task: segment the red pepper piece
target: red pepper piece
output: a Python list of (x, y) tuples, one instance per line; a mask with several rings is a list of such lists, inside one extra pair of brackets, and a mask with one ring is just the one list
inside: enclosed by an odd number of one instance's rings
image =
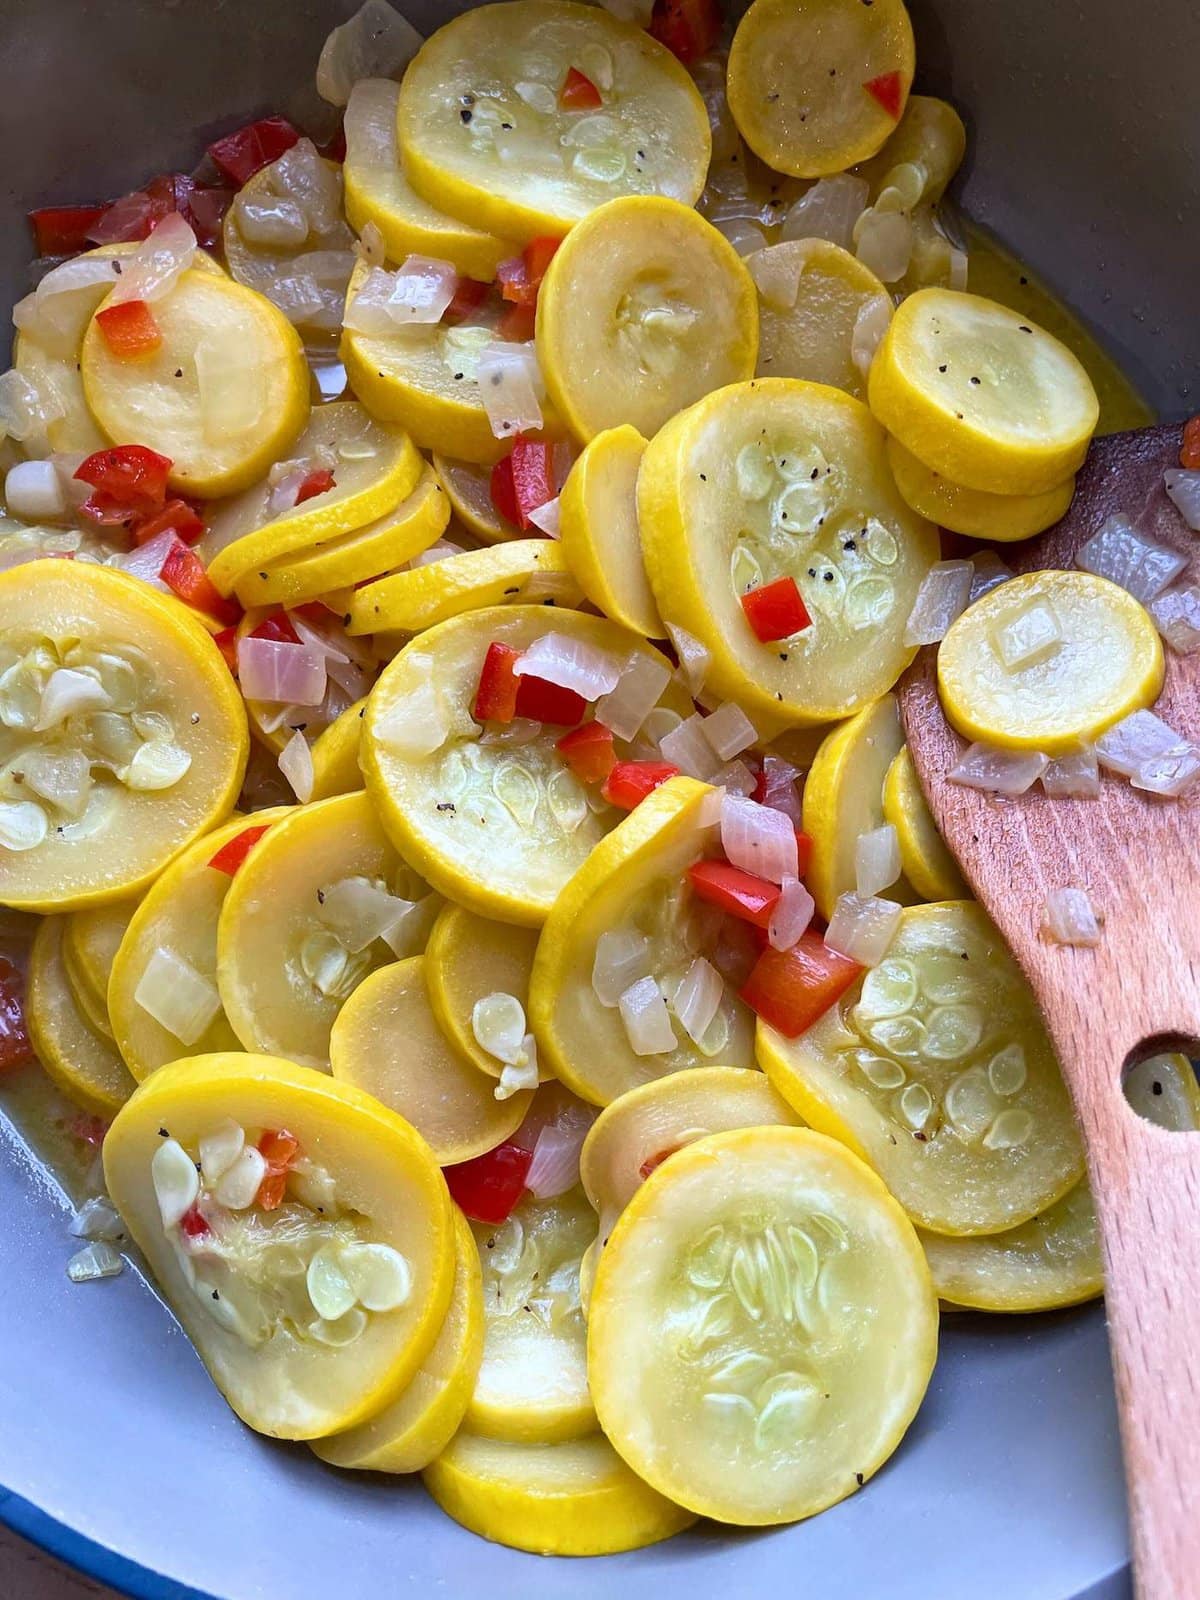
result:
[(790, 637), (808, 627), (811, 621), (794, 579), (790, 576), (785, 576), (751, 590), (740, 597), (742, 608), (753, 631), (760, 642), (769, 643)]
[(699, 861), (687, 870), (687, 877), (697, 897), (744, 921), (763, 929), (767, 928), (772, 913), (782, 894), (780, 886), (722, 860)]
[(214, 635), (214, 642), (217, 646), (229, 670), (236, 675), (237, 665), (237, 631), (236, 627), (231, 626)]
[(612, 731), (594, 720), (559, 738), (555, 747), (563, 757), (573, 774), (582, 782), (591, 784), (606, 781), (616, 764)]
[(803, 878), (807, 871), (811, 861), (813, 846), (812, 838), (799, 828), (795, 829), (798, 860), (798, 877)]
[(294, 504), (298, 505), (309, 499), (326, 492), (335, 487), (334, 473), (327, 469), (314, 469), (308, 473), (299, 486)]
[(211, 581), (201, 560), (182, 543), (176, 543), (168, 552), (160, 572), (160, 577), (185, 603), (227, 625), (236, 623), (242, 614), (240, 606), (235, 599), (222, 596)]
[(512, 258), (500, 263), (497, 272), (502, 298), (508, 302), (529, 307), (535, 306), (542, 280), (561, 241), (551, 236), (538, 236), (525, 247), (521, 256)]
[(639, 1166), (639, 1175), (643, 1181), (647, 1178), (672, 1155), (684, 1147), (673, 1145), (649, 1157)]
[(6, 1070), (30, 1058), (33, 1052), (26, 1028), (24, 1009), (24, 983), (19, 969), (6, 958), (0, 956), (0, 1070)]
[(299, 644), (300, 640), (285, 611), (280, 609), (262, 620), (251, 632), (250, 637), (278, 642)]
[(456, 326), (466, 320), (485, 301), (491, 286), (487, 283), (460, 275), (457, 281), (454, 296), (442, 316), (442, 322)]
[[(91, 500), (100, 499), (101, 506), (113, 511), (124, 507), (126, 514), (146, 515), (161, 510), (165, 503), (168, 477), (172, 463), (170, 459), (142, 445), (131, 444), (114, 446), (95, 452), (84, 460), (74, 474), (76, 480), (91, 485), (97, 492)], [(126, 520), (108, 517), (95, 520)]]
[(1200, 469), (1200, 414), (1188, 420), (1184, 426), (1179, 460), (1181, 467), (1191, 470)]
[(72, 1119), (69, 1131), (74, 1138), (94, 1149), (99, 1149), (102, 1145), (110, 1125), (108, 1121), (98, 1116), (81, 1112)]
[(546, 443), (518, 436), (514, 443), (509, 459), (517, 515), (512, 518), (523, 530), (531, 526), (530, 513), (555, 498), (557, 491), (554, 478), (553, 447)]
[(499, 334), (504, 340), (516, 343), (528, 342), (534, 338), (536, 327), (536, 306), (532, 304), (508, 304), (502, 314), (498, 329)]
[(513, 670), (521, 652), (500, 642), (492, 642), (488, 647), (481, 670), (472, 713), (476, 721), (510, 723), (516, 714), (518, 691), (518, 680)]
[(797, 770), (781, 758), (767, 754), (763, 759), (752, 796), (756, 802), (781, 811), (795, 823), (800, 823), (802, 812), (801, 798), (796, 785)]
[(105, 205), (92, 206), (81, 205), (39, 208), (28, 213), (39, 256), (64, 256), (78, 253), (89, 248), (89, 233), (107, 209)]
[(507, 1141), (485, 1155), (442, 1169), (452, 1198), (469, 1219), (483, 1223), (500, 1224), (512, 1213), (525, 1191), (525, 1182), (534, 1153)]
[(801, 1035), (840, 998), (862, 973), (862, 967), (827, 947), (821, 934), (810, 930), (788, 951), (764, 949), (739, 996), (767, 1023), (791, 1039)]
[(252, 848), (267, 831), (270, 824), (264, 824), (246, 828), (222, 846), (208, 862), (208, 866), (232, 877), (243, 863)]
[(878, 103), (887, 115), (897, 121), (902, 113), (905, 95), (903, 75), (898, 71), (892, 71), (880, 75), (864, 83), (863, 87)]
[(511, 454), (505, 457), (493, 467), (490, 478), (490, 495), (494, 509), (503, 520), (517, 526), (520, 513), (517, 501)]
[(173, 531), (188, 545), (195, 544), (205, 531), (205, 524), (194, 508), (181, 498), (173, 498), (165, 503), (162, 510), (136, 522), (130, 529), (137, 545), (142, 545), (169, 529)]
[(255, 1203), (262, 1209), (270, 1211), (278, 1208), (285, 1197), (288, 1173), (300, 1154), (300, 1142), (286, 1130), (267, 1130), (260, 1137), (258, 1149), (267, 1164), (267, 1171), (255, 1196)]
[(587, 701), (575, 691), (532, 675), (520, 675), (517, 679), (516, 714), (521, 717), (544, 723), (565, 726), (573, 726), (582, 720), (587, 710)]
[(616, 762), (601, 790), (603, 798), (610, 803), (627, 810), (632, 810), (656, 788), (680, 773), (680, 768), (668, 762), (642, 761)]
[(568, 71), (564, 82), (559, 92), (558, 101), (560, 109), (569, 110), (581, 110), (596, 109), (602, 106), (603, 98), (597, 86), (584, 74), (572, 65)]
[(180, 1227), (185, 1236), (191, 1239), (203, 1238), (209, 1235), (212, 1230), (196, 1204), (193, 1205), (180, 1220)]
[(207, 151), (222, 173), (238, 186), (243, 185), (265, 166), (273, 162), (298, 142), (301, 136), (298, 130), (282, 116), (270, 116), (251, 123), (210, 144)]
[(111, 354), (119, 358), (130, 359), (149, 354), (162, 345), (162, 333), (150, 307), (145, 301), (134, 300), (108, 307), (96, 313), (95, 321)]
[(191, 187), (184, 204), (180, 207), (181, 213), (191, 225), (202, 248), (211, 249), (221, 241), (224, 216), (237, 191), (223, 186), (194, 184), (188, 180)]
[(709, 51), (719, 39), (723, 23), (718, 0), (656, 0), (649, 29), (650, 34), (685, 64), (690, 64)]

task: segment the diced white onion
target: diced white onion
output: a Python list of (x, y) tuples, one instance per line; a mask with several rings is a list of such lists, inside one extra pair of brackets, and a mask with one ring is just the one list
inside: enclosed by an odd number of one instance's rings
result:
[(527, 513), (529, 521), (548, 537), (557, 539), (560, 535), (561, 517), (560, 498), (556, 497), (531, 510)]
[(676, 1050), (677, 1042), (666, 1003), (656, 980), (651, 975), (638, 980), (621, 994), (618, 1004), (628, 1041), (633, 1052), (640, 1056), (663, 1054)]
[(948, 775), (948, 781), (964, 786), (1001, 795), (1014, 796), (1025, 793), (1043, 774), (1048, 764), (1048, 758), (1039, 752), (1001, 750), (982, 743), (973, 743), (966, 749), (958, 762)]
[(724, 761), (729, 761), (754, 744), (758, 736), (755, 727), (743, 710), (735, 702), (729, 701), (721, 704), (701, 722), (702, 731), (716, 754)]
[[(765, 251), (768, 246), (767, 237), (762, 228), (753, 222), (743, 218), (718, 219), (713, 220), (713, 225), (727, 240), (741, 256), (751, 256)], [(795, 299), (793, 295), (792, 305)]]
[(671, 997), (671, 1006), (680, 1025), (696, 1045), (701, 1044), (720, 1007), (724, 992), (724, 984), (719, 972), (704, 957), (695, 957)]
[[(307, 216), (311, 231), (325, 235), (342, 225), (342, 184), (341, 169), (323, 159), (310, 139), (302, 138), (273, 163), (268, 170), (275, 191), (296, 200)], [(310, 271), (307, 256), (298, 259)]]
[(494, 992), (476, 1001), (472, 1011), (472, 1032), (481, 1050), (508, 1065), (520, 1067), (525, 1064), (524, 1040), (527, 1030), (525, 1011), (519, 999), (514, 995), (504, 992)]
[(311, 750), (303, 730), (296, 730), (284, 747), (278, 758), (279, 769), (290, 785), (297, 799), (303, 804), (311, 799), (315, 782), (315, 773)]
[(939, 642), (968, 605), (976, 570), (970, 561), (947, 561), (933, 564), (919, 587), (905, 630), (904, 641), (905, 645), (925, 645)]
[(257, 246), (287, 248), (303, 245), (307, 240), (309, 228), (307, 216), (295, 201), (284, 197), (265, 195), (255, 198), (249, 191), (243, 191), (235, 199), (234, 208), (238, 230), (246, 242)]
[(434, 922), (444, 903), (440, 895), (431, 892), (408, 904), (408, 909), (402, 912), (395, 922), (383, 932), (382, 937), (397, 958), (404, 959), (423, 951)]
[(1131, 786), (1145, 791), (1172, 798), (1188, 793), (1200, 782), (1200, 748), (1187, 741), (1181, 741), (1176, 747), (1161, 754), (1148, 757), (1131, 777)]
[(316, 85), (318, 94), (330, 104), (341, 107), (347, 104), (354, 85), (364, 78), (397, 78), (422, 46), (423, 38), (402, 15), (384, 0), (366, 0), (361, 8), (346, 22), (333, 29), (323, 45), (317, 68)]
[(630, 655), (621, 669), (616, 685), (596, 702), (596, 719), (612, 731), (615, 736), (627, 741), (636, 737), (670, 680), (670, 670), (665, 663), (639, 651)]
[[(7, 436), (30, 447), (43, 444), (46, 425), (64, 415), (62, 405), (53, 394), (43, 394), (29, 379), (13, 368), (0, 375), (0, 438)], [(36, 453), (45, 453), (39, 449)]]
[(790, 207), (783, 220), (780, 235), (783, 240), (822, 238), (849, 250), (852, 246), (855, 225), (869, 202), (870, 187), (865, 179), (847, 173), (818, 180)]
[(481, 400), (487, 413), (494, 437), (508, 439), (521, 432), (534, 432), (542, 428), (543, 418), (540, 401), (544, 393), (544, 385), (533, 344), (494, 340), (481, 351), (478, 362), (477, 377)]
[(583, 1142), (595, 1118), (595, 1110), (572, 1098), (560, 1105), (554, 1120), (544, 1125), (538, 1134), (525, 1182), (526, 1189), (538, 1199), (549, 1199), (566, 1192), (579, 1182), (579, 1157)]
[(24, 297), (13, 309), (13, 325), (52, 353), (74, 360), (90, 317), (117, 279), (120, 262), (114, 258), (93, 258), (85, 255), (67, 261), (52, 270), (41, 279), (35, 292)]
[(870, 899), (896, 882), (900, 875), (901, 865), (899, 842), (895, 827), (890, 823), (878, 828), (859, 834), (856, 841), (856, 889), (860, 898)]
[(862, 214), (854, 229), (854, 250), (859, 260), (885, 284), (896, 283), (907, 271), (911, 261), (915, 237), (912, 219), (903, 212), (884, 212), (874, 207)]
[(412, 663), (417, 681), (415, 687), (394, 701), (376, 724), (376, 737), (385, 748), (402, 757), (413, 759), (431, 754), (442, 747), (450, 732), (450, 721), (432, 678), (433, 660), (426, 655), (415, 658)]
[(389, 314), (398, 326), (437, 324), (454, 297), (458, 284), (458, 271), (447, 261), (413, 254), (407, 258), (393, 278), (393, 286), (388, 302)]
[(160, 578), (163, 566), (172, 549), (181, 542), (173, 529), (167, 529), (144, 544), (114, 558), (113, 564), (130, 574), (164, 591), (169, 587)]
[(68, 511), (68, 502), (59, 474), (50, 460), (29, 460), (17, 463), (6, 474), (4, 485), (5, 505), (10, 515), (31, 523), (52, 522), (64, 518)]
[(164, 1229), (175, 1227), (195, 1202), (199, 1191), (199, 1176), (192, 1160), (178, 1141), (168, 1138), (158, 1145), (151, 1162), (151, 1178)]
[(354, 254), (369, 266), (382, 266), (386, 258), (386, 248), (381, 231), (373, 221), (369, 220), (364, 223)]
[(106, 1196), (93, 1196), (85, 1201), (76, 1213), (69, 1225), (69, 1232), (74, 1237), (97, 1241), (115, 1242), (122, 1239), (125, 1233), (124, 1224), (115, 1206)]
[(707, 674), (711, 666), (711, 652), (697, 639), (685, 630), (665, 620), (664, 625), (675, 649), (685, 679), (692, 694), (697, 695), (702, 691)]
[(971, 604), (997, 586), (1012, 579), (1015, 575), (993, 550), (985, 549), (975, 554), (972, 558), (974, 573), (969, 598)]
[(663, 758), (678, 767), (683, 774), (703, 781), (710, 781), (722, 764), (704, 733), (704, 717), (699, 713), (693, 713), (659, 740), (659, 749)]
[(267, 1163), (260, 1151), (254, 1146), (246, 1146), (215, 1185), (214, 1194), (218, 1202), (232, 1210), (244, 1210), (252, 1205), (267, 1171)]
[(798, 849), (795, 829), (790, 819), (781, 812), (740, 796), (726, 793), (721, 808), (721, 843), (727, 857), (732, 864), (776, 884), (781, 884), (785, 878), (798, 876)]
[(1173, 468), (1164, 473), (1164, 488), (1191, 531), (1200, 531), (1200, 470)]
[(1047, 795), (1058, 798), (1096, 798), (1101, 792), (1098, 757), (1094, 748), (1089, 746), (1082, 750), (1050, 760), (1041, 777), (1042, 788)]
[(1051, 942), (1078, 947), (1091, 947), (1100, 943), (1100, 929), (1096, 914), (1089, 897), (1084, 890), (1072, 887), (1050, 889), (1046, 898), (1042, 928)]
[(301, 644), (322, 655), (330, 664), (349, 662), (353, 656), (360, 660), (368, 659), (365, 653), (356, 649), (356, 642), (349, 639), (338, 620), (330, 613), (323, 613), (321, 627), (317, 627), (298, 611), (288, 611), (288, 620)]
[(709, 780), (713, 785), (732, 794), (744, 797), (752, 796), (757, 785), (756, 775), (743, 761), (735, 760), (720, 767)]
[(320, 920), (335, 933), (340, 943), (353, 955), (365, 950), (378, 939), (386, 939), (388, 933), (412, 908), (413, 902), (390, 894), (383, 886), (363, 876), (354, 876), (342, 880), (324, 889), (319, 911)]
[(1101, 766), (1130, 779), (1150, 761), (1167, 757), (1187, 746), (1188, 741), (1152, 712), (1142, 709), (1129, 715), (1104, 732), (1096, 742), (1096, 750)]
[(91, 791), (90, 762), (88, 756), (78, 749), (56, 753), (35, 748), (29, 749), (22, 759), (22, 771), (26, 787), (74, 818), (83, 814)]
[(490, 728), (480, 736), (480, 743), (486, 745), (522, 746), (532, 742), (543, 732), (543, 724), (533, 719), (514, 717), (511, 723)]
[(825, 946), (866, 967), (875, 967), (883, 960), (898, 928), (903, 908), (893, 901), (873, 897), (865, 898), (853, 893), (845, 893), (839, 897), (825, 935)]
[(786, 814), (798, 828), (802, 823), (802, 802), (796, 787), (796, 779), (801, 776), (800, 770), (780, 757), (768, 753), (763, 758), (762, 767), (764, 796), (763, 803)]
[(1148, 608), (1161, 634), (1171, 648), (1178, 654), (1189, 655), (1200, 651), (1200, 583), (1189, 581), (1174, 584), (1154, 599)]
[(121, 271), (110, 297), (110, 305), (135, 301), (157, 302), (169, 294), (181, 277), (193, 264), (197, 247), (196, 237), (186, 220), (176, 212), (170, 212), (154, 225), (149, 235), (121, 265)]
[(592, 971), (592, 988), (599, 1003), (609, 1009), (617, 1006), (623, 993), (633, 984), (650, 973), (650, 943), (646, 937), (630, 929), (602, 932), (597, 942)]
[(247, 699), (306, 706), (320, 705), (325, 695), (327, 682), (326, 657), (319, 651), (301, 644), (246, 636), (239, 640), (237, 650), (238, 677), (243, 694)]
[(450, 556), (464, 553), (467, 547), (446, 539), (439, 539), (431, 546), (412, 558), (409, 564), (410, 568), (414, 569), (443, 560)]
[(614, 690), (621, 676), (622, 666), (607, 651), (566, 634), (551, 631), (538, 637), (523, 653), (512, 669), (516, 676), (528, 675), (574, 691), (590, 703)]
[(57, 726), (69, 716), (107, 709), (111, 704), (111, 698), (96, 676), (87, 671), (71, 668), (59, 668), (52, 672), (42, 690), (37, 718), (34, 724), (35, 731), (44, 731)]
[(183, 1044), (193, 1045), (205, 1032), (221, 1010), (221, 1000), (215, 985), (175, 951), (159, 946), (149, 959), (136, 987), (134, 995), (135, 1003)]
[(200, 1139), (198, 1149), (204, 1180), (209, 1186), (214, 1186), (229, 1170), (241, 1154), (246, 1142), (244, 1128), (231, 1118), (226, 1118)]
[(768, 925), (769, 944), (776, 950), (792, 949), (810, 926), (815, 910), (815, 901), (803, 883), (796, 877), (788, 877), (783, 880), (781, 897), (770, 914)]
[(888, 295), (877, 293), (864, 300), (857, 312), (851, 338), (851, 360), (862, 377), (866, 378), (879, 345), (890, 324), (894, 309), (893, 303)]
[(114, 1277), (122, 1272), (124, 1264), (122, 1258), (112, 1245), (102, 1241), (97, 1241), (89, 1244), (72, 1256), (67, 1263), (67, 1274), (72, 1282), (79, 1283)]
[(1031, 595), (1016, 606), (1001, 614), (991, 630), (991, 643), (1005, 671), (1011, 673), (1033, 667), (1050, 659), (1061, 649), (1063, 635), (1057, 614), (1050, 600)]
[(1144, 605), (1161, 593), (1189, 565), (1187, 556), (1140, 533), (1125, 515), (1115, 514), (1108, 517), (1097, 532), (1077, 551), (1076, 564), (1084, 570), (1112, 581), (1125, 589)]

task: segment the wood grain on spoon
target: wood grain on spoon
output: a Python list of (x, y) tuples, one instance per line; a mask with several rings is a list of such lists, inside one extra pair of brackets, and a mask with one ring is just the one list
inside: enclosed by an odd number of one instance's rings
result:
[[(1017, 799), (994, 798), (946, 781), (966, 744), (944, 720), (936, 685), (936, 646), (923, 650), (899, 689), (907, 740), (934, 817), (975, 892), (1006, 937), (1037, 995), (1080, 1116), (1105, 1251), (1107, 1303), (1129, 1490), (1135, 1569), (1142, 1600), (1195, 1600), (1200, 1594), (1200, 1518), (1194, 1501), (1200, 1480), (1200, 1134), (1167, 1133), (1137, 1116), (1125, 1102), (1120, 1075), (1131, 1053), (1182, 1046), (1195, 1050), (1200, 1034), (1200, 791), (1180, 800), (1160, 799), (1108, 777), (1097, 800), (1049, 798), (1038, 788)], [(1178, 464), (1180, 429), (1159, 427), (1097, 440), (1079, 477), (1077, 495), (1066, 519), (1038, 539), (1010, 551), (1017, 570), (1073, 567), (1076, 552), (1110, 514), (1123, 511), (1144, 531), (1192, 556), (1186, 577), (1200, 577), (1200, 540), (1188, 530), (1162, 489), (1163, 471)], [(1049, 889), (1083, 887), (1103, 920), (1102, 943), (1095, 949), (1064, 948), (1039, 934)], [(1184, 658), (1168, 650), (1165, 687), (1155, 710), (1174, 729), (1200, 743), (1200, 654)]]

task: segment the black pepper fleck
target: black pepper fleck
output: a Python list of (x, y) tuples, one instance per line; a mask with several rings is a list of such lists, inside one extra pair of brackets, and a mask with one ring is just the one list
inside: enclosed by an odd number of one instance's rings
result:
[(946, 364), (941, 364), (938, 369), (940, 373), (946, 373), (948, 369)]
[(160, 1127), (158, 1130), (159, 1137), (164, 1138), (168, 1138), (170, 1137), (168, 1129), (164, 1127)]
[(977, 375), (972, 375), (969, 382), (974, 386), (980, 386), (981, 380)]
[(1163, 1084), (1159, 1081), (1155, 1081), (1152, 1085), (1152, 1093), (1156, 1096), (1161, 1096), (1163, 1093)]
[(454, 802), (441, 802), (436, 805), (436, 811), (446, 813), (454, 813), (456, 809)]
[(183, 374), (183, 369), (176, 369), (174, 375), (177, 378), (182, 378)]
[(460, 119), (464, 125), (468, 124), (472, 121), (473, 113), (469, 108), (465, 108), (460, 111)]
[(325, 903), (325, 892), (321, 889), (317, 889), (317, 895), (318, 903), (322, 905)]

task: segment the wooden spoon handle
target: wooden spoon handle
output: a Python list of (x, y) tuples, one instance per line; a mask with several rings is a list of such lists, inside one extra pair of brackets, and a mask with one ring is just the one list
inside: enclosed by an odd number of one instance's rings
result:
[[(1151, 1124), (1129, 1108), (1119, 1084), (1127, 1050), (1109, 1035), (1107, 1045), (1095, 1030), (1062, 1029), (1055, 1041), (1082, 1120), (1105, 1258), (1107, 1310), (1126, 1468), (1137, 1593), (1143, 1600), (1196, 1600), (1200, 1595), (1200, 1521), (1195, 1498), (1200, 1476), (1200, 1133), (1172, 1133)], [(1200, 1018), (1175, 1016), (1174, 1027), (1193, 1033)], [(1200, 977), (1193, 977), (1192, 1008), (1200, 1007)]]

